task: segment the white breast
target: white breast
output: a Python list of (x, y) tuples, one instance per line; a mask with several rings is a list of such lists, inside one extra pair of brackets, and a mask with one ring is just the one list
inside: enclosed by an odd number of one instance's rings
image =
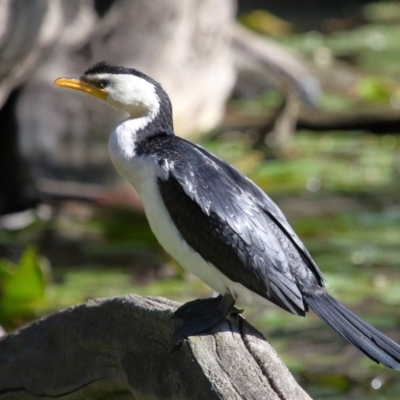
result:
[(232, 293), (235, 297), (240, 297), (248, 301), (250, 292), (241, 285), (230, 280), (211, 264), (208, 263), (184, 241), (172, 220), (164, 204), (157, 184), (157, 180), (160, 175), (160, 169), (154, 160), (149, 156), (139, 156), (135, 154), (133, 147), (128, 145), (131, 151), (128, 157), (126, 150), (121, 150), (121, 143), (115, 131), (110, 137), (109, 148), (112, 161), (119, 173), (129, 182), (135, 187), (142, 201), (148, 221), (153, 232), (164, 249), (182, 265), (182, 267), (194, 274), (217, 292), (223, 294), (228, 292)]

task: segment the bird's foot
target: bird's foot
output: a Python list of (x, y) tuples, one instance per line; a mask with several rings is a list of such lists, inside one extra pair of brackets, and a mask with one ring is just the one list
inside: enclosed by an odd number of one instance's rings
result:
[(190, 318), (190, 315), (203, 314), (207, 312), (207, 310), (211, 310), (219, 306), (222, 300), (222, 296), (220, 294), (219, 296), (205, 299), (198, 299), (188, 302), (184, 304), (175, 311), (173, 315), (178, 318)]
[(197, 300), (189, 302), (178, 308), (174, 314), (174, 317), (178, 317), (183, 319), (182, 323), (175, 331), (172, 338), (172, 349), (179, 345), (185, 338), (199, 334), (209, 330), (217, 325), (226, 319), (232, 311), (241, 312), (234, 307), (235, 299), (229, 294), (226, 295), (213, 298)]

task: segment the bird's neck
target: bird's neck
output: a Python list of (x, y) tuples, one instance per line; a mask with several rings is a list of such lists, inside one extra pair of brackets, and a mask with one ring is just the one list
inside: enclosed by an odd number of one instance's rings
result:
[(174, 136), (172, 125), (172, 119), (160, 118), (158, 114), (154, 119), (148, 116), (140, 118), (128, 118), (122, 121), (113, 131), (109, 140), (109, 151), (112, 161), (118, 172), (140, 192), (141, 191), (142, 183), (146, 181), (152, 173), (148, 169), (149, 164), (146, 155), (143, 155), (140, 149), (150, 140), (158, 136)]
[(149, 114), (139, 118), (129, 117), (119, 123), (112, 133), (110, 138), (109, 147), (110, 152), (114, 153), (118, 152), (120, 156), (129, 159), (133, 158), (136, 154), (137, 147), (142, 143), (157, 136), (163, 135), (174, 136), (172, 118), (171, 112), (162, 108), (155, 113), (149, 113)]

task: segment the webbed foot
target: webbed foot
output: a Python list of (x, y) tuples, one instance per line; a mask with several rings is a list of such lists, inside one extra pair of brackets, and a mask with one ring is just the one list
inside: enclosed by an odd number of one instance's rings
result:
[(222, 300), (222, 296), (220, 294), (219, 296), (205, 299), (197, 299), (186, 303), (179, 307), (174, 313), (174, 317), (181, 318), (185, 318), (191, 315), (196, 314), (202, 314), (207, 312), (207, 311), (219, 306)]
[(229, 294), (213, 298), (196, 300), (190, 302), (185, 304), (176, 310), (173, 317), (178, 317), (183, 319), (182, 323), (175, 331), (172, 338), (172, 349), (179, 345), (186, 337), (197, 335), (211, 329), (226, 319), (232, 311), (239, 313), (241, 312), (234, 307), (235, 299)]

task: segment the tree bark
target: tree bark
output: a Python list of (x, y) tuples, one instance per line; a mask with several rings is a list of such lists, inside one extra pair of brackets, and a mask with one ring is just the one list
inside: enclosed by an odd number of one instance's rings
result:
[(219, 325), (210, 332), (184, 341), (179, 347), (171, 351), (170, 337), (180, 321), (171, 317), (178, 304), (162, 298), (141, 297), (132, 295), (107, 299), (91, 300), (84, 304), (70, 308), (40, 320), (0, 339), (0, 400), (49, 399), (133, 399), (137, 400), (176, 399), (280, 399), (305, 400), (310, 398), (298, 385), (276, 353), (260, 333), (251, 326), (241, 317), (236, 317)]

